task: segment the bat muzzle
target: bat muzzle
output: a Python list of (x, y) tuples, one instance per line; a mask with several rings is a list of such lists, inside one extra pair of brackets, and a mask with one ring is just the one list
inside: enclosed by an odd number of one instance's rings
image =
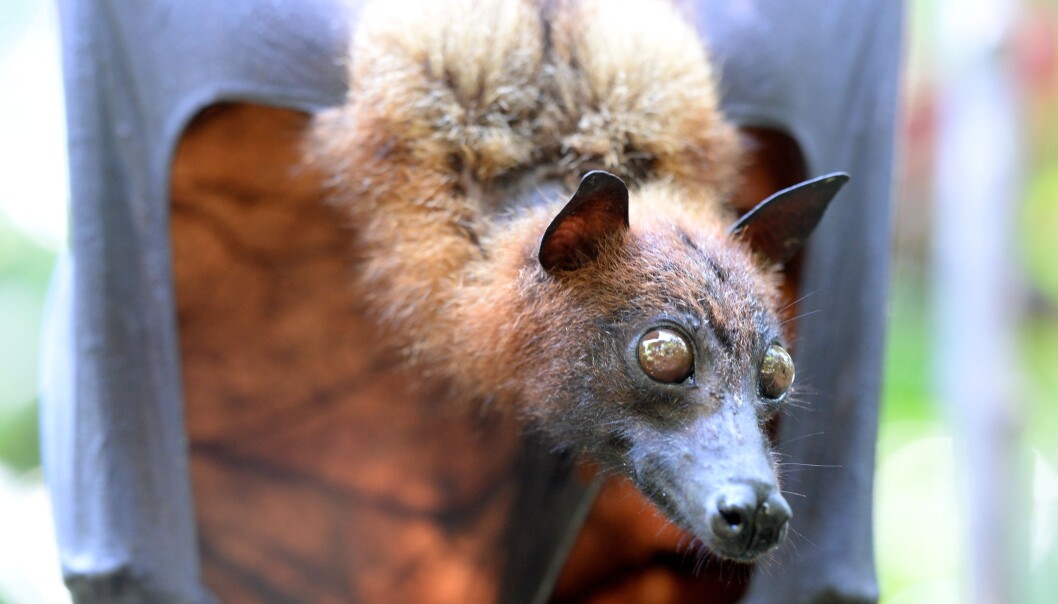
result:
[(741, 482), (728, 484), (722, 487), (707, 507), (706, 514), (706, 523), (712, 533), (713, 538), (709, 544), (716, 553), (727, 558), (743, 561), (752, 560), (778, 546), (785, 538), (792, 513), (789, 505), (779, 492), (774, 484)]
[(725, 558), (740, 561), (751, 561), (777, 547), (785, 539), (792, 516), (791, 508), (780, 492), (778, 479), (766, 438), (753, 407), (731, 397), (712, 412), (702, 414), (677, 430), (645, 430), (637, 434), (629, 454), (637, 483), (669, 517), (695, 535), (714, 553)]

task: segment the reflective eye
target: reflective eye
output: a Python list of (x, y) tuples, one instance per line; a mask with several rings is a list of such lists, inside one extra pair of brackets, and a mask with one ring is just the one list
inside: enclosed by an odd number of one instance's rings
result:
[(760, 384), (763, 395), (772, 399), (779, 399), (785, 394), (794, 381), (795, 373), (793, 362), (786, 350), (777, 344), (772, 344), (766, 351), (760, 372)]
[(678, 383), (687, 379), (692, 374), (694, 362), (693, 353), (690, 344), (685, 337), (675, 330), (666, 328), (659, 328), (647, 332), (639, 341), (637, 354), (640, 366), (647, 375), (654, 380), (664, 383)]

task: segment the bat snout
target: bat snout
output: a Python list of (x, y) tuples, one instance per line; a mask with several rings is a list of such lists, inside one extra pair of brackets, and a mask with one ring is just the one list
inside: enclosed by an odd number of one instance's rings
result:
[(722, 406), (716, 412), (703, 414), (681, 429), (673, 432), (644, 432), (636, 435), (628, 456), (637, 483), (671, 519), (696, 536), (707, 548), (720, 557), (743, 562), (751, 561), (776, 548), (786, 537), (792, 515), (791, 508), (779, 491), (777, 474), (767, 440), (752, 409), (733, 402)]
[(720, 488), (717, 494), (706, 507), (706, 525), (712, 533), (709, 544), (716, 553), (727, 558), (746, 561), (752, 560), (775, 548), (784, 540), (792, 514), (790, 507), (774, 484), (754, 481), (750, 482), (732, 482)]

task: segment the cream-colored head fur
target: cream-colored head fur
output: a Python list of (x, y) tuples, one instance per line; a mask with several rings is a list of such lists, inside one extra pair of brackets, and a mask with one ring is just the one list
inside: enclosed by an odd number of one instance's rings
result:
[(374, 116), (395, 145), (403, 146), (414, 158), (442, 172), (466, 173), (480, 182), (546, 162), (576, 175), (591, 167), (602, 167), (630, 177), (658, 176), (726, 192), (733, 178), (735, 139), (718, 112), (715, 77), (700, 39), (669, 2), (662, 0), (556, 0), (549, 9), (529, 0), (459, 0), (431, 1), (389, 0), (368, 5), (353, 45), (349, 109)]

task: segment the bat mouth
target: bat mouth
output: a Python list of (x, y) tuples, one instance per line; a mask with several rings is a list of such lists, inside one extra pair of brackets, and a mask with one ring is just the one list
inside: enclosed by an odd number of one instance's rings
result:
[[(738, 562), (749, 563), (774, 550), (785, 541), (790, 522), (784, 521), (777, 526), (766, 528), (754, 527), (746, 539), (733, 540), (722, 532), (714, 530), (712, 538), (703, 542), (710, 551), (723, 558)], [(728, 520), (721, 520), (725, 525)], [(719, 538), (717, 532), (724, 536)]]

